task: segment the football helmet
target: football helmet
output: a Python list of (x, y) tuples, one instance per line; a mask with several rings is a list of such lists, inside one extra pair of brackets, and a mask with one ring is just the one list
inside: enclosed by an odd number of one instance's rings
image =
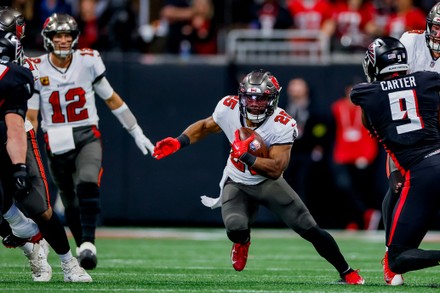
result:
[[(75, 19), (71, 16), (67, 14), (62, 14), (54, 13), (45, 20), (41, 34), (43, 37), (44, 43), (44, 47), (48, 52), (52, 52), (56, 55), (61, 58), (65, 58), (73, 53), (76, 48), (78, 44), (79, 31), (77, 23)], [(68, 50), (64, 50), (56, 49), (53, 41), (53, 37), (59, 33), (66, 33), (72, 35), (72, 42), (71, 46)]]
[(381, 80), (383, 75), (394, 72), (404, 72), (408, 71), (409, 67), (407, 60), (407, 51), (403, 44), (397, 39), (390, 37), (382, 37), (374, 40), (368, 47), (362, 64), (366, 78), (370, 82)]
[(25, 35), (25, 28), (26, 24), (23, 15), (17, 10), (10, 8), (6, 6), (0, 6), (0, 30), (13, 33), (21, 40)]
[(15, 34), (10, 32), (0, 31), (0, 62), (13, 62), (19, 65), (23, 65), (24, 55), (23, 49), (21, 43)]
[[(426, 21), (426, 25), (425, 36), (427, 45), (431, 50), (436, 52), (440, 52), (440, 2), (436, 4), (435, 4), (430, 11), (427, 16)], [(439, 28), (435, 29), (433, 29), (433, 25), (439, 26)]]
[(268, 117), (272, 115), (277, 107), (281, 88), (275, 76), (273, 76), (270, 72), (260, 69), (261, 70), (256, 70), (246, 75), (240, 84), (238, 90), (240, 115), (254, 123), (259, 123), (263, 121)]

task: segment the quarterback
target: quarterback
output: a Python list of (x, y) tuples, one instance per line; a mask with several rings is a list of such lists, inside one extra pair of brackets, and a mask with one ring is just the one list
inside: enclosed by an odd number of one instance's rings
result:
[[(228, 95), (220, 100), (211, 116), (193, 123), (177, 138), (167, 137), (156, 144), (153, 155), (157, 160), (166, 157), (186, 146), (196, 143), (210, 134), (224, 132), (231, 145), (231, 152), (228, 158), (221, 184), (221, 198), (216, 202), (212, 202), (211, 207), (221, 205), (222, 216), (228, 238), (233, 242), (231, 254), (232, 267), (237, 271), (242, 271), (246, 265), (251, 237), (251, 226), (260, 205), (264, 206), (279, 216), (286, 225), (312, 244), (320, 255), (336, 268), (341, 278), (341, 282), (347, 284), (364, 284), (364, 279), (348, 265), (332, 236), (327, 232), (319, 227), (303, 202), (282, 176), (289, 162), (291, 148), (297, 133), (296, 121), (277, 105), (281, 88), (276, 78), (270, 72), (260, 69), (247, 74), (239, 86), (238, 95)], [(241, 141), (238, 128), (247, 127), (257, 132), (262, 138), (269, 149), (268, 158), (257, 157), (248, 150), (253, 137)]]
[(41, 127), (44, 133), (50, 170), (64, 205), (66, 221), (75, 239), (79, 264), (86, 269), (94, 269), (97, 264), (97, 253), (95, 245), (95, 232), (100, 211), (99, 188), (102, 171), (102, 157), (101, 134), (98, 128), (98, 118), (95, 102), (95, 92), (106, 104), (122, 125), (133, 137), (144, 156), (155, 147), (144, 134), (135, 117), (127, 105), (113, 89), (105, 77), (105, 67), (99, 53), (91, 49), (76, 50), (79, 32), (75, 19), (69, 15), (55, 13), (46, 19), (42, 31), (44, 46), (48, 53), (32, 60), (39, 67), (39, 78), (35, 85), (36, 94), (29, 100), (27, 117), (37, 129), (38, 123), (38, 113), (41, 112)]

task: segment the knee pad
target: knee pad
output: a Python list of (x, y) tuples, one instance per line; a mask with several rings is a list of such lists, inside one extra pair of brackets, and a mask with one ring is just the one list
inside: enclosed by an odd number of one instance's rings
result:
[(248, 242), (250, 239), (250, 229), (245, 229), (247, 230), (229, 231), (227, 231), (227, 235), (230, 240), (235, 243), (239, 243), (243, 244)]

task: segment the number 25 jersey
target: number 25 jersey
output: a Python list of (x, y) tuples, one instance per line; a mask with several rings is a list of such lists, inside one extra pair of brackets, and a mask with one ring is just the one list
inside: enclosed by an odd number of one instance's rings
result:
[(411, 74), (397, 77), (387, 80), (356, 85), (351, 92), (351, 99), (356, 105), (360, 105), (366, 116), (368, 127), (383, 145), (396, 164), (406, 170), (426, 157), (440, 149), (439, 111), (440, 99), (439, 93), (440, 89), (440, 75), (435, 72), (416, 72)]
[(32, 61), (38, 66), (39, 72), (39, 78), (35, 84), (35, 89), (36, 93), (29, 101), (27, 106), (31, 109), (40, 109), (42, 119), (41, 126), (44, 132), (50, 127), (69, 125), (73, 127), (98, 125), (99, 118), (97, 114), (93, 84), (105, 76), (105, 67), (99, 53), (96, 50), (86, 49), (81, 50), (76, 50), (72, 55), (72, 60), (68, 68), (56, 68), (49, 59), (49, 54), (42, 55), (38, 58), (32, 58)]
[[(270, 116), (258, 127), (254, 129), (264, 140), (268, 148), (273, 145), (279, 145), (292, 144), (297, 134), (297, 128), (296, 121), (282, 109), (278, 107), (271, 116)], [(218, 103), (212, 116), (214, 120), (220, 127), (223, 131), (231, 145), (235, 139), (235, 131), (240, 128), (245, 126), (244, 122), (239, 110), (239, 103), (238, 96), (226, 96)], [(227, 176), (235, 182), (250, 185), (255, 185), (267, 179), (267, 178), (257, 173), (243, 163), (234, 159), (229, 155), (225, 170)]]

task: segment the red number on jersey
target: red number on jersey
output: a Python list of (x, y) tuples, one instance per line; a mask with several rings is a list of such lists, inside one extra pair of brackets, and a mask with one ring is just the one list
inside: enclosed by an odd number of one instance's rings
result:
[(238, 102), (238, 98), (235, 96), (229, 96), (228, 98), (224, 100), (223, 104), (226, 106), (232, 108), (230, 109), (234, 109), (236, 105)]
[[(83, 108), (86, 102), (85, 91), (81, 88), (75, 88), (68, 91), (65, 96), (65, 102), (73, 101), (66, 106), (67, 122), (71, 122), (83, 120), (90, 118), (89, 117), (87, 108)], [(54, 123), (65, 123), (66, 119), (62, 112), (59, 91), (54, 91), (49, 98), (49, 101), (52, 106), (53, 110), (52, 121)], [(75, 98), (78, 97), (78, 99)]]
[[(230, 159), (234, 166), (240, 171), (244, 173), (245, 171), (246, 165), (238, 160), (231, 157), (230, 158)], [(253, 175), (257, 175), (257, 173), (254, 169), (250, 168), (249, 169), (250, 173)]]
[(279, 122), (283, 124), (284, 125), (286, 125), (292, 118), (291, 116), (284, 111), (281, 111), (279, 115), (277, 115), (274, 119), (275, 122)]
[(84, 48), (79, 50), (80, 51), (80, 55), (85, 56), (83, 55), (88, 55), (93, 57), (94, 56), (94, 52), (93, 49), (88, 48)]

